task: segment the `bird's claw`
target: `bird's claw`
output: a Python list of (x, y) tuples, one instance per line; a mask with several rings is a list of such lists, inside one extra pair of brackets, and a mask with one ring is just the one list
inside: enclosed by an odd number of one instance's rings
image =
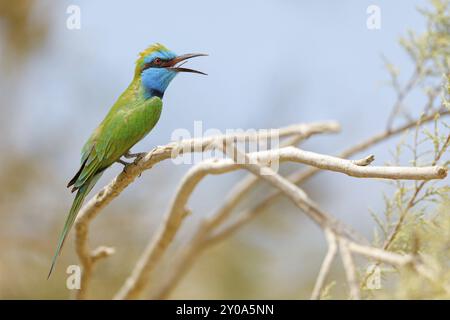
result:
[(123, 155), (125, 158), (129, 159), (133, 158), (138, 159), (144, 158), (143, 157), (147, 154), (143, 152), (144, 153), (130, 153), (129, 151)]
[(116, 162), (121, 164), (125, 166), (125, 167), (132, 164), (132, 163), (127, 162), (121, 159), (117, 160)]
[(145, 152), (139, 153), (134, 153), (126, 152), (128, 153), (124, 154), (124, 157), (130, 159), (130, 158), (134, 158), (134, 159), (133, 163), (136, 164), (147, 154)]

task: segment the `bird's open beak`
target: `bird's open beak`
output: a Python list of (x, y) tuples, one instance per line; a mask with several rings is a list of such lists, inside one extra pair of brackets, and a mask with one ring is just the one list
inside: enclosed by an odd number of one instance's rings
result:
[(180, 67), (185, 63), (180, 63), (188, 59), (201, 56), (207, 56), (207, 54), (196, 53), (192, 53), (190, 54), (186, 54), (178, 56), (167, 62), (165, 66), (167, 69), (176, 71), (177, 72), (187, 72), (196, 73), (200, 74), (207, 75), (207, 74), (197, 70), (186, 68)]

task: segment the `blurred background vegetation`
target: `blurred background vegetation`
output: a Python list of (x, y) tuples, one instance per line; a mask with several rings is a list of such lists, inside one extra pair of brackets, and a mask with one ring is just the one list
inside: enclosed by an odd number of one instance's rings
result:
[[(315, 138), (304, 146), (308, 149), (333, 154), (385, 128), (387, 118), (396, 98), (395, 81), (401, 82), (422, 63), (427, 69), (405, 104), (409, 107), (398, 114), (397, 122), (420, 115), (427, 100), (427, 88), (442, 84), (448, 71), (450, 48), (449, 7), (442, 1), (379, 1), (383, 26), (377, 31), (366, 30), (368, 1), (323, 1), (319, 4), (291, 1), (209, 3), (205, 1), (177, 2), (170, 18), (152, 10), (152, 1), (114, 2), (63, 1), (57, 4), (48, 1), (0, 0), (0, 219), (0, 299), (67, 298), (65, 266), (77, 263), (70, 238), (54, 275), (47, 282), (46, 277), (57, 236), (73, 197), (65, 188), (66, 181), (77, 168), (82, 143), (131, 79), (136, 54), (149, 44), (158, 41), (179, 52), (204, 51), (212, 54), (208, 61), (195, 62), (211, 75), (206, 79), (178, 78), (167, 94), (163, 116), (154, 133), (135, 149), (141, 151), (167, 143), (173, 130), (181, 127), (192, 129), (194, 120), (203, 120), (205, 128), (263, 128), (317, 120), (335, 119), (342, 123), (344, 132), (338, 137)], [(230, 239), (203, 254), (174, 293), (172, 298), (308, 298), (325, 251), (322, 233), (287, 201), (281, 201)], [(147, 172), (106, 209), (92, 227), (91, 242), (115, 246), (116, 254), (97, 266), (90, 294), (94, 298), (109, 298), (120, 286), (158, 224), (186, 167), (166, 162)], [(371, 237), (381, 246), (384, 232), (392, 228), (408, 200), (407, 195), (417, 186), (405, 184), (386, 185), (378, 181), (362, 181), (326, 173), (308, 183), (305, 190), (326, 209)], [(391, 249), (401, 252), (420, 250), (432, 258), (443, 282), (449, 281), (450, 219), (448, 179), (441, 184), (423, 187), (422, 193), (430, 192), (432, 206), (419, 207)], [(179, 246), (202, 216), (209, 213), (242, 173), (209, 178), (196, 193), (192, 205), (194, 213), (158, 272), (162, 274)], [(367, 297), (420, 298), (446, 297), (439, 288), (406, 272), (383, 272), (383, 290), (367, 292)], [(424, 164), (432, 160), (432, 152), (417, 160), (406, 150), (398, 158), (390, 154), (413, 144), (414, 132), (371, 150), (381, 163)], [(449, 128), (438, 119), (439, 134), (419, 130), (424, 150), (433, 150), (437, 138), (441, 148)], [(335, 282), (328, 295), (333, 298), (346, 298), (343, 270), (337, 264), (331, 276)], [(66, 7), (75, 3), (81, 7), (81, 30), (68, 30)], [(243, 205), (259, 200), (269, 189), (261, 186)], [(99, 183), (100, 188), (122, 169), (116, 165)], [(386, 69), (380, 56), (382, 52), (390, 61)], [(444, 151), (441, 163), (448, 162), (448, 151)], [(285, 173), (299, 166), (285, 166)], [(445, 95), (435, 103), (445, 103)], [(431, 11), (416, 10), (418, 5)]]

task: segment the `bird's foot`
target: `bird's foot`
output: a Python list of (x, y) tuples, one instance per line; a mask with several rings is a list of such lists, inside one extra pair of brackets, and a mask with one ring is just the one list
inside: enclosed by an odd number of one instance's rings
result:
[(141, 160), (146, 154), (145, 152), (139, 153), (131, 153), (128, 151), (124, 156), (125, 158), (130, 159), (134, 158), (133, 164), (134, 162), (135, 164)]
[(120, 159), (116, 161), (116, 162), (121, 164), (125, 166), (125, 167), (132, 164), (132, 163), (124, 161), (125, 160)]
[(145, 156), (146, 154), (145, 152), (141, 153), (130, 153), (129, 151), (123, 155), (124, 157), (128, 159), (135, 158), (139, 158), (139, 159)]

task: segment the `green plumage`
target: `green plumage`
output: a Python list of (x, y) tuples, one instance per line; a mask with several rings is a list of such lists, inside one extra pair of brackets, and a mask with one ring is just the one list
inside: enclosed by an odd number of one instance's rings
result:
[(104, 170), (120, 159), (120, 157), (129, 151), (131, 147), (148, 134), (158, 121), (162, 110), (162, 100), (158, 97), (144, 98), (143, 90), (140, 78), (135, 76), (134, 80), (121, 96), (98, 127), (94, 131), (82, 149), (81, 167), (73, 179), (69, 182), (68, 187), (73, 186), (72, 191), (78, 191), (67, 218), (56, 249), (49, 274), (49, 277), (55, 265), (56, 260), (60, 253), (66, 237), (72, 226), (84, 200), (102, 174)]

